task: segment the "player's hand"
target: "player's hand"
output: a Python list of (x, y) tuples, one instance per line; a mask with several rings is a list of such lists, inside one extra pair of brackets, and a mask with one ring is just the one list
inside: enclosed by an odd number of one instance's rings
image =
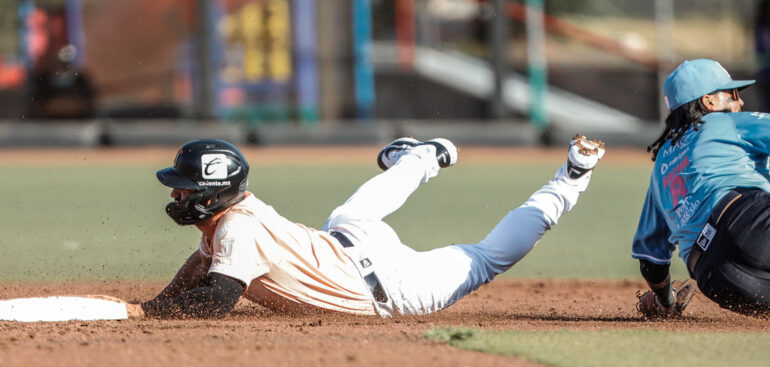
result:
[(127, 312), (129, 318), (144, 318), (145, 314), (140, 304), (129, 303), (119, 298), (113, 296), (105, 295), (88, 295), (84, 297), (105, 300), (125, 304)]
[(647, 290), (645, 293), (637, 292), (638, 301), (636, 305), (637, 310), (646, 318), (651, 319), (656, 319), (676, 317), (680, 317), (689, 303), (696, 290), (695, 284), (687, 280), (685, 281), (674, 281), (672, 284), (672, 290), (674, 298), (674, 303), (667, 307), (662, 305), (658, 298), (652, 290)]
[(98, 294), (100, 295), (87, 295), (83, 297), (87, 298), (98, 299), (115, 302), (122, 303), (127, 303), (127, 302), (119, 298), (113, 296)]
[(127, 303), (126, 305), (127, 311), (129, 318), (143, 318), (146, 316), (140, 304)]

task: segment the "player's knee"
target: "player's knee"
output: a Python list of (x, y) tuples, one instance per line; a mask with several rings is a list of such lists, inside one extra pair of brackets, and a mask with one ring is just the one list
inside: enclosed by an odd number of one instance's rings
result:
[(328, 230), (332, 228), (336, 227), (348, 222), (352, 221), (354, 218), (344, 205), (339, 207), (332, 211), (332, 212), (326, 221), (323, 230)]

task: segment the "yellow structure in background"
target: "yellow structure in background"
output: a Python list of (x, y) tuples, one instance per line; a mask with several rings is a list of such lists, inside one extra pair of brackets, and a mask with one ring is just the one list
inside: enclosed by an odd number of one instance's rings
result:
[(267, 33), (270, 40), (268, 48), (268, 63), (271, 77), (274, 81), (283, 82), (287, 81), (292, 75), (291, 42), (291, 18), (289, 4), (287, 0), (269, 0), (266, 5), (269, 14), (267, 22)]
[(243, 44), (243, 71), (245, 80), (255, 82), (261, 80), (265, 74), (265, 69), (264, 60), (265, 56), (264, 47), (264, 42), (261, 36), (264, 31), (263, 14), (262, 6), (254, 3), (251, 3), (244, 6), (232, 19), (239, 21), (239, 35)]
[(233, 83), (243, 82), (254, 83), (269, 81), (281, 83), (289, 81), (293, 75), (291, 41), (291, 18), (289, 0), (271, 0), (264, 2), (252, 2), (243, 6), (231, 14), (227, 14), (223, 19), (222, 29), (226, 40), (226, 56), (222, 73), (223, 78), (226, 82)]

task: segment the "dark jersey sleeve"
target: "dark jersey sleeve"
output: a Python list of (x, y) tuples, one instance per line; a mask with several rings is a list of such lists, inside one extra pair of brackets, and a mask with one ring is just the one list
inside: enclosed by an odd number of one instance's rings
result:
[(652, 184), (650, 184), (643, 207), (636, 233), (633, 239), (632, 246), (632, 257), (637, 259), (644, 260), (657, 264), (669, 264), (675, 248), (668, 239), (671, 233), (662, 214), (656, 204), (652, 192)]
[(232, 310), (246, 287), (242, 282), (234, 278), (221, 274), (212, 272), (208, 274), (207, 280), (205, 285), (185, 292), (175, 297), (161, 300), (155, 299), (141, 304), (141, 306), (147, 316), (159, 318), (203, 318), (222, 317)]

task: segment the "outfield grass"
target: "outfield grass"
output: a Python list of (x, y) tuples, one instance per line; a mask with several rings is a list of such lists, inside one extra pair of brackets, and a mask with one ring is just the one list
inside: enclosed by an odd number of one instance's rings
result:
[[(189, 254), (197, 248), (200, 233), (194, 228), (178, 226), (165, 216), (163, 208), (170, 199), (168, 190), (155, 180), (156, 165), (131, 165), (119, 168), (109, 165), (17, 166), (4, 162), (0, 190), (6, 197), (0, 219), (4, 236), (0, 237), (0, 255), (3, 259), (0, 269), (0, 281), (148, 279), (169, 279)], [(629, 257), (630, 245), (649, 176), (647, 163), (633, 165), (607, 164), (597, 171), (591, 186), (578, 203), (526, 258), (506, 274), (519, 277), (624, 278), (638, 279), (638, 263)], [(552, 176), (557, 167), (550, 163), (533, 162), (529, 164), (492, 165), (464, 164), (443, 171), (441, 175), (419, 189), (402, 209), (387, 219), (406, 243), (418, 249), (429, 249), (452, 243), (476, 242), (482, 238), (507, 211), (519, 205)], [(250, 190), (288, 218), (316, 228), (322, 225), (328, 213), (368, 178), (380, 171), (369, 164), (337, 166), (329, 165), (253, 165), (250, 178)], [(674, 261), (674, 275), (680, 277), (686, 274), (680, 261)]]
[(625, 366), (629, 367), (670, 366), (768, 366), (767, 352), (770, 347), (770, 333), (716, 333), (700, 334), (689, 332), (670, 332), (651, 330), (611, 330), (589, 331), (560, 330), (556, 331), (523, 331), (513, 330), (503, 331), (460, 329), (434, 329), (425, 333), (428, 338), (445, 342), (458, 348), (519, 357), (549, 366), (580, 367)]
[[(176, 226), (163, 212), (171, 191), (155, 181), (156, 164), (134, 164), (119, 168), (112, 165), (16, 165), (0, 162), (4, 174), (0, 182), (0, 190), (5, 196), (0, 222), (3, 235), (0, 239), (0, 282), (75, 280), (169, 280), (188, 255), (197, 249), (200, 233), (193, 227)], [(484, 331), (465, 329), (444, 329), (427, 332), (426, 336), (462, 348), (521, 357), (550, 366), (769, 365), (763, 358), (770, 345), (768, 333), (711, 333), (703, 335), (649, 330), (583, 331)], [(591, 186), (571, 213), (567, 214), (536, 248), (505, 275), (518, 277), (640, 279), (637, 262), (629, 257), (630, 246), (649, 177), (649, 162), (607, 164), (596, 171)], [(525, 164), (464, 164), (447, 170), (417, 191), (404, 207), (387, 219), (406, 243), (418, 249), (428, 249), (452, 243), (475, 242), (483, 238), (504, 214), (522, 203), (555, 173), (554, 162), (532, 162)], [(371, 165), (265, 165), (251, 165), (250, 190), (285, 216), (318, 229), (330, 211), (345, 200), (362, 182), (380, 171)], [(674, 278), (685, 277), (684, 265), (678, 259), (673, 266)]]

